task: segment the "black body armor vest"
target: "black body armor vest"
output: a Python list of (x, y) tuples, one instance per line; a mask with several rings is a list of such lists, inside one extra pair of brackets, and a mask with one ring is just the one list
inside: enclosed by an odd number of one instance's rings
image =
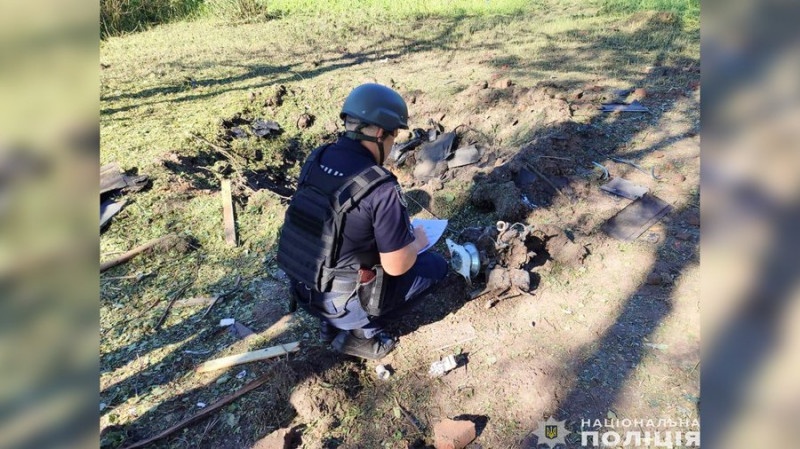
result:
[(337, 267), (342, 239), (342, 232), (347, 212), (357, 206), (358, 202), (380, 184), (394, 178), (389, 171), (377, 165), (371, 166), (352, 176), (334, 176), (327, 173), (318, 165), (322, 154), (329, 145), (325, 145), (313, 151), (302, 169), (298, 182), (298, 187), (289, 204), (279, 239), (277, 259), (278, 265), (292, 278), (319, 292), (340, 291), (336, 284), (351, 284), (356, 279), (359, 268), (370, 268), (377, 263), (374, 255), (364, 256), (364, 260), (344, 261)]

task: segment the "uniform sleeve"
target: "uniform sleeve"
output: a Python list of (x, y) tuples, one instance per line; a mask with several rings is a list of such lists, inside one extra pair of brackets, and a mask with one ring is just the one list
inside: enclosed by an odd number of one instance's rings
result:
[(382, 253), (389, 253), (403, 248), (415, 240), (404, 198), (401, 197), (401, 191), (399, 185), (394, 182), (388, 182), (379, 186), (371, 195), (372, 199), (373, 228), (378, 251)]

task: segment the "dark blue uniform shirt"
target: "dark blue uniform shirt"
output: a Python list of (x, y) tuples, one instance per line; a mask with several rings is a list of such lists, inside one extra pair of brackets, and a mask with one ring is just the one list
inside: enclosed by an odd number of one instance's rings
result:
[[(292, 283), (302, 305), (313, 314), (324, 319), (337, 328), (346, 330), (361, 329), (366, 337), (370, 338), (382, 330), (384, 321), (396, 319), (426, 290), (446, 276), (448, 263), (439, 255), (428, 251), (418, 256), (415, 264), (409, 271), (400, 276), (385, 275), (385, 301), (392, 312), (379, 318), (369, 317), (352, 292), (315, 292), (297, 282)], [(379, 185), (359, 202), (358, 206), (346, 215), (343, 232), (343, 241), (338, 266), (342, 266), (341, 262), (370, 259), (376, 264), (380, 263), (379, 254), (396, 251), (415, 241), (404, 199), (397, 181), (393, 179)], [(371, 153), (357, 141), (342, 136), (335, 144), (328, 147), (322, 153), (319, 160), (320, 167), (328, 174), (336, 176), (348, 176), (353, 175), (377, 163)], [(336, 302), (343, 294), (353, 298), (343, 306)], [(314, 306), (305, 305), (312, 300)]]
[[(355, 254), (374, 254), (376, 264), (380, 262), (377, 253), (389, 253), (403, 248), (415, 240), (409, 217), (399, 184), (393, 179), (381, 184), (360, 201), (357, 207), (347, 214), (344, 225), (342, 246), (339, 261), (352, 261)], [(326, 173), (337, 176), (351, 176), (377, 163), (371, 153), (357, 141), (342, 136), (338, 141), (323, 152), (319, 161), (320, 165)]]

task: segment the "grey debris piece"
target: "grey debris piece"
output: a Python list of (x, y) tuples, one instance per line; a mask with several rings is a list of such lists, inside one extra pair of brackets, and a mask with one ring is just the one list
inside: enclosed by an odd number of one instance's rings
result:
[(110, 200), (101, 203), (100, 210), (100, 228), (103, 228), (113, 216), (117, 214), (123, 208), (127, 201), (114, 202)]
[(253, 122), (252, 127), (254, 134), (259, 137), (267, 137), (271, 135), (275, 135), (280, 133), (281, 129), (280, 125), (276, 122), (272, 121), (266, 121), (258, 119)]
[(453, 157), (448, 162), (448, 168), (450, 169), (467, 165), (473, 164), (479, 161), (481, 156), (479, 149), (474, 144), (469, 146), (460, 148), (455, 151)]
[(624, 104), (606, 103), (602, 104), (601, 112), (650, 112), (649, 109), (642, 105), (638, 100), (635, 100), (629, 104)]
[(671, 210), (671, 206), (659, 198), (649, 194), (645, 194), (644, 196), (632, 202), (610, 219), (603, 225), (602, 230), (608, 235), (622, 241), (633, 241), (653, 225)]
[(438, 137), (435, 141), (424, 143), (417, 153), (416, 159), (417, 163), (414, 169), (413, 175), (415, 179), (425, 180), (429, 179), (437, 174), (437, 164), (445, 160), (451, 155), (453, 146), (455, 139), (455, 132), (448, 132)]
[(647, 187), (641, 186), (622, 178), (617, 177), (604, 185), (600, 186), (600, 189), (613, 194), (621, 196), (628, 199), (635, 200), (646, 194), (649, 190)]

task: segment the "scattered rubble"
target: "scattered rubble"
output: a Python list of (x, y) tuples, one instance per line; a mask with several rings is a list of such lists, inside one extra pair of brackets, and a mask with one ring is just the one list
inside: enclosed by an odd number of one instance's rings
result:
[(434, 445), (436, 449), (463, 449), (476, 438), (476, 428), (475, 423), (467, 420), (459, 420), (445, 419), (434, 425)]
[(271, 107), (278, 107), (282, 105), (284, 97), (287, 95), (287, 88), (283, 85), (279, 85), (273, 89), (271, 93), (267, 96), (265, 101), (264, 106)]

